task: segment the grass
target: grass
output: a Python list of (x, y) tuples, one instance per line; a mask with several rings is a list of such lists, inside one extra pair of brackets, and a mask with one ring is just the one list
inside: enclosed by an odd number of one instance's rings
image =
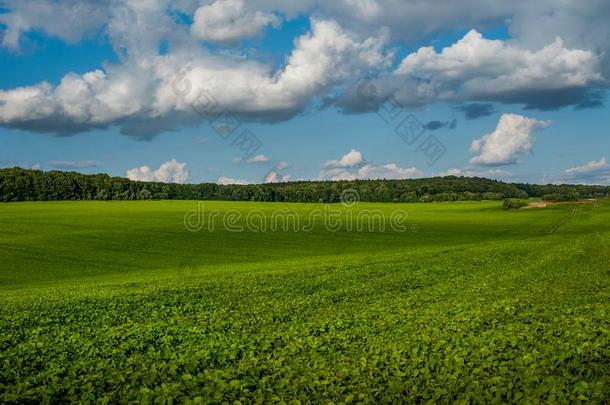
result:
[[(352, 208), (332, 206), (344, 220), (363, 211), (381, 211), (387, 219), (398, 209), (409, 213), (403, 230), (376, 227), (357, 232), (343, 228), (330, 232), (318, 217), (311, 232), (271, 232), (271, 217), (278, 210), (295, 214), (304, 225), (313, 211), (328, 209), (325, 205), (205, 202), (205, 212), (218, 211), (213, 232), (185, 230), (184, 214), (198, 207), (194, 202), (152, 201), (148, 202), (74, 202), (5, 204), (0, 206), (0, 402), (98, 401), (103, 402), (384, 402), (608, 402), (610, 398), (610, 200), (595, 204), (555, 204), (543, 209), (503, 211), (500, 201), (420, 204), (360, 204)], [(237, 225), (252, 211), (260, 211), (267, 219), (267, 232), (231, 232), (223, 228), (221, 218), (227, 213), (242, 213)]]

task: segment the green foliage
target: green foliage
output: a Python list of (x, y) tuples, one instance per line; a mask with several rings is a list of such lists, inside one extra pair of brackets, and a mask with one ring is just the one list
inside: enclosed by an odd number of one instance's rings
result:
[(563, 194), (554, 193), (552, 194), (545, 194), (542, 198), (546, 201), (557, 202), (563, 202), (576, 201), (580, 198), (579, 194), (573, 191), (570, 191)]
[(610, 196), (610, 186), (594, 185), (551, 184), (547, 185), (526, 184), (513, 184), (517, 187), (525, 192), (531, 197), (557, 196), (560, 201), (572, 201), (577, 199), (590, 198), (604, 198)]
[(143, 200), (149, 200), (152, 198), (152, 194), (149, 190), (145, 189), (142, 190), (138, 192), (138, 199)]
[(528, 204), (527, 200), (517, 199), (505, 199), (503, 202), (503, 208), (504, 210), (517, 209), (522, 208), (527, 206)]
[[(610, 390), (610, 200), (594, 204), (557, 204), (545, 209), (502, 211), (500, 202), (470, 202), (415, 204), (358, 204), (353, 211), (380, 209), (386, 214), (406, 208), (418, 231), (330, 232), (317, 225), (311, 232), (228, 232), (224, 230), (189, 232), (183, 227), (184, 214), (197, 204), (181, 201), (7, 203), (0, 206), (0, 403), (130, 403), (390, 403), (608, 403)], [(293, 209), (304, 219), (320, 205), (211, 202), (209, 208), (225, 213)], [(350, 209), (335, 205), (346, 216)]]
[(554, 185), (543, 186), (523, 184), (510, 184), (482, 178), (457, 177), (453, 176), (422, 179), (398, 180), (380, 180), (292, 182), (288, 183), (243, 185), (193, 184), (172, 184), (137, 182), (123, 178), (104, 175), (85, 175), (74, 172), (52, 171), (48, 172), (14, 168), (0, 170), (0, 201), (101, 200), (127, 200), (148, 199), (241, 201), (331, 203), (339, 202), (344, 190), (355, 190), (363, 202), (414, 202), (502, 200), (506, 198), (518, 198), (539, 197), (551, 193), (578, 198), (600, 198), (610, 194), (610, 186)]

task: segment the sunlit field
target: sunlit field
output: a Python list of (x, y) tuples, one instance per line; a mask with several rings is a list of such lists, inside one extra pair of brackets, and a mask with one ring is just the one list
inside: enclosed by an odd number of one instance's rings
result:
[(299, 204), (189, 201), (57, 202), (0, 204), (0, 403), (81, 401), (202, 403), (207, 402), (425, 402), (607, 402), (610, 398), (610, 200), (505, 211), (500, 201), (415, 204)]

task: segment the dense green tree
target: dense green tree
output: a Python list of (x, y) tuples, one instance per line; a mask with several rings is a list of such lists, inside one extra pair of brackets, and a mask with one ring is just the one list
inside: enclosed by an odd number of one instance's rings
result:
[(508, 198), (542, 197), (554, 201), (567, 201), (586, 198), (600, 198), (610, 195), (610, 186), (580, 185), (555, 185), (511, 184), (483, 178), (457, 177), (453, 176), (422, 179), (393, 180), (320, 181), (249, 185), (221, 185), (209, 183), (197, 184), (171, 184), (133, 181), (118, 177), (111, 177), (105, 174), (87, 175), (73, 172), (28, 170), (19, 168), (0, 169), (0, 201), (92, 200), (177, 199), (186, 200), (270, 201), (281, 202), (312, 202), (339, 203), (345, 190), (357, 193), (359, 200), (365, 202), (418, 202), (476, 200), (502, 200)]

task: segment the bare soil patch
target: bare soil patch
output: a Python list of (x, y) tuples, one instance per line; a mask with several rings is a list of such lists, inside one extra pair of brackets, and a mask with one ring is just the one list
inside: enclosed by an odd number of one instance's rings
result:
[(537, 201), (533, 202), (529, 202), (527, 206), (525, 207), (523, 207), (523, 209), (542, 208), (546, 208), (548, 203), (544, 201)]

